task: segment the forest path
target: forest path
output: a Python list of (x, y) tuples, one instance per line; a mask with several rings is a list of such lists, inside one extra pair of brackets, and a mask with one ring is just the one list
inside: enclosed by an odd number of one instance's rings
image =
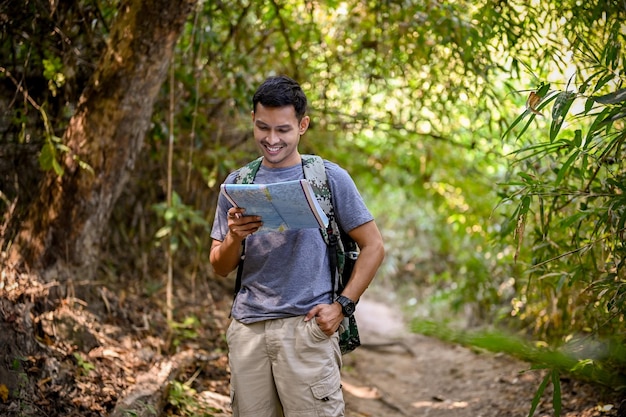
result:
[[(357, 319), (363, 346), (345, 356), (342, 377), (348, 417), (402, 417), (407, 416), (466, 417), (522, 417), (528, 416), (534, 395), (544, 375), (541, 371), (524, 372), (531, 368), (528, 364), (505, 355), (474, 351), (461, 346), (447, 343), (432, 338), (410, 333), (402, 322), (401, 315), (385, 304), (363, 299), (357, 309)], [(602, 416), (617, 416), (617, 405), (600, 403), (598, 389), (564, 378), (561, 383), (563, 405), (561, 416), (581, 417)], [(552, 416), (552, 390), (550, 385), (546, 390), (534, 416)], [(389, 342), (397, 342), (390, 346), (380, 346)]]

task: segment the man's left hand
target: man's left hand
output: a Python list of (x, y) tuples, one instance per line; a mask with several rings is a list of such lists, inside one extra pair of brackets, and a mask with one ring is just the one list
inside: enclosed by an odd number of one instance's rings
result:
[(330, 337), (336, 332), (344, 317), (342, 313), (341, 305), (336, 302), (332, 304), (320, 304), (312, 308), (305, 317), (305, 322), (315, 318), (318, 325), (323, 332)]

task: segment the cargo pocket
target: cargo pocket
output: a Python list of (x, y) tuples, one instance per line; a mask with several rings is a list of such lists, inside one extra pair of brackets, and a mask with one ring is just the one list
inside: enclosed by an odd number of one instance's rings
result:
[(316, 409), (318, 417), (331, 417), (344, 416), (344, 404), (343, 395), (341, 389), (341, 378), (339, 372), (332, 372), (331, 374), (311, 385), (311, 390), (314, 397), (317, 401)]

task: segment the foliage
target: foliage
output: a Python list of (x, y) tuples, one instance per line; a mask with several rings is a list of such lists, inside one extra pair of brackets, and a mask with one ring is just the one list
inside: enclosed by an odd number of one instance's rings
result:
[(169, 388), (168, 397), (168, 402), (174, 414), (166, 413), (170, 415), (196, 417), (210, 417), (214, 415), (214, 413), (220, 411), (209, 407), (208, 407), (197, 400), (196, 395), (196, 391), (187, 384), (176, 381), (172, 381)]
[[(538, 336), (559, 344), (581, 333), (603, 337), (623, 333), (626, 275), (624, 265), (626, 227), (626, 201), (624, 197), (626, 174), (624, 162), (624, 121), (626, 102), (623, 86), (624, 47), (626, 43), (623, 27), (624, 10), (617, 10), (591, 25), (599, 30), (585, 33), (584, 39), (574, 23), (571, 43), (574, 56), (579, 58), (575, 72), (563, 89), (544, 80), (536, 91), (542, 100), (537, 110), (548, 119), (533, 130), (533, 122), (538, 116), (527, 109), (510, 127), (511, 131), (527, 117), (527, 124), (516, 134), (520, 147), (512, 153), (514, 158), (506, 188), (509, 194), (506, 198), (519, 203), (504, 232), (515, 232), (519, 243), (519, 259), (527, 266), (527, 275), (521, 278), (520, 287), (526, 288), (516, 296), (514, 314)], [(621, 370), (626, 369), (625, 364), (620, 362)]]
[(165, 225), (156, 231), (155, 238), (159, 240), (169, 236), (169, 245), (173, 251), (178, 250), (181, 244), (187, 248), (191, 248), (195, 246), (189, 237), (194, 238), (196, 244), (199, 244), (199, 236), (192, 233), (191, 232), (199, 229), (207, 232), (209, 228), (209, 224), (203, 217), (201, 212), (183, 203), (178, 193), (174, 192), (172, 196), (172, 205), (168, 207), (166, 203), (162, 203), (156, 204), (153, 208), (160, 219), (161, 217)]
[(76, 360), (81, 373), (81, 374), (85, 375), (89, 374), (89, 372), (95, 369), (95, 366), (84, 358), (80, 353), (76, 352), (72, 354)]
[[(64, 2), (48, 3), (28, 0), (23, 2), (5, 1), (0, 4), (0, 141), (0, 211), (3, 215), (3, 226), (7, 224), (11, 213), (18, 217), (30, 201), (39, 197), (36, 185), (44, 170), (53, 170), (59, 176), (64, 172), (60, 160), (69, 156), (67, 144), (62, 144), (60, 138), (77, 104), (80, 95), (86, 86), (105, 41), (110, 16), (114, 14), (117, 2)], [(15, 231), (1, 227), (4, 244), (9, 244)], [(90, 169), (83, 161), (78, 161), (82, 168)]]
[(182, 323), (174, 322), (170, 323), (169, 326), (171, 328), (173, 335), (173, 346), (176, 347), (180, 346), (184, 342), (190, 340), (196, 339), (199, 335), (198, 328), (201, 324), (197, 317), (193, 316), (187, 316)]
[(552, 371), (546, 374), (535, 395), (532, 401), (531, 408), (529, 412), (529, 417), (533, 416), (541, 398), (549, 382), (552, 381), (554, 387), (553, 394), (553, 401), (554, 413), (556, 417), (560, 417), (561, 413), (561, 398), (560, 391), (561, 393), (560, 385), (559, 372), (553, 369)]

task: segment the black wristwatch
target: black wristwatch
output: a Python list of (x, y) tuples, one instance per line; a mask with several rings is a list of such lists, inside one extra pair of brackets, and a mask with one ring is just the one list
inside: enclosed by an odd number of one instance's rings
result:
[(339, 295), (336, 299), (335, 301), (339, 303), (342, 307), (342, 312), (345, 317), (348, 317), (353, 315), (356, 307), (355, 302), (350, 299), (349, 298), (342, 295)]

